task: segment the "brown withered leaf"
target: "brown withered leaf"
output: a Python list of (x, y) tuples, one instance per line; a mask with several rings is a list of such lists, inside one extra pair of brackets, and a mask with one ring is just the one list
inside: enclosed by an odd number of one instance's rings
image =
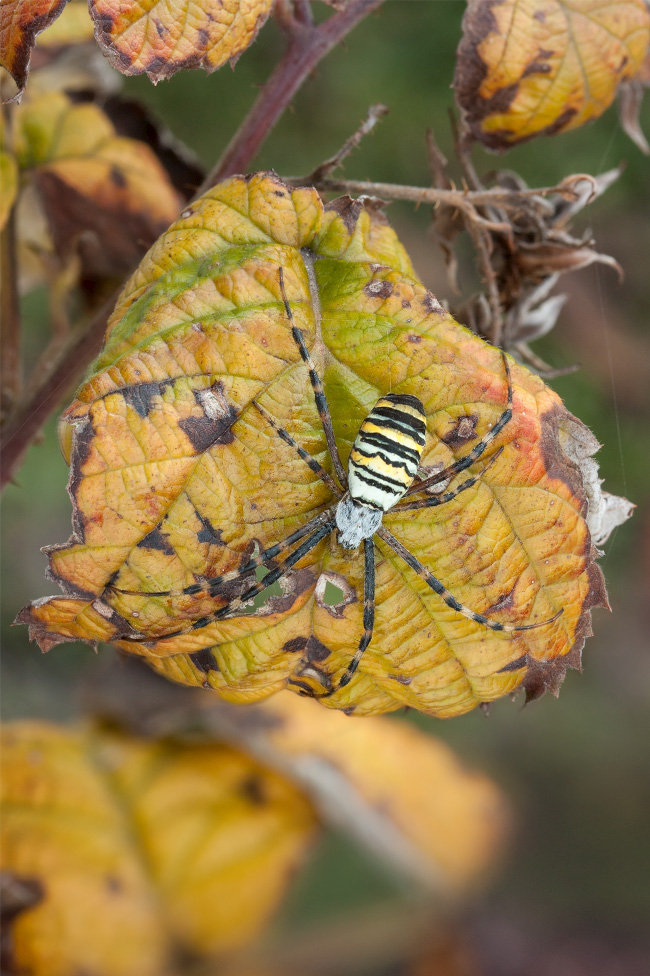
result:
[(36, 36), (57, 18), (66, 4), (66, 0), (4, 0), (0, 6), (0, 65), (6, 69), (14, 80), (18, 90), (9, 101), (18, 98), (24, 90), (28, 75), (30, 62)]
[(190, 68), (204, 68), (210, 73), (229, 61), (233, 62), (252, 42), (271, 11), (272, 0), (187, 0), (171, 5), (161, 0), (90, 0), (90, 9), (96, 25), (96, 38), (112, 65), (125, 75), (146, 74), (155, 83), (174, 74), (178, 70)]
[(311, 805), (292, 783), (245, 755), (224, 745), (185, 745), (172, 740), (152, 741), (103, 730), (65, 729), (44, 723), (18, 722), (2, 728), (2, 867), (6, 897), (5, 971), (33, 976), (83, 972), (104, 976), (161, 976), (180, 952), (210, 957), (246, 943), (263, 925), (280, 900), (311, 839), (316, 820)]
[(158, 118), (142, 102), (116, 95), (102, 101), (102, 109), (111, 121), (119, 135), (145, 143), (153, 151), (165, 170), (173, 186), (185, 200), (193, 197), (201, 184), (205, 174), (194, 154), (170, 132)]
[[(308, 376), (283, 305), (278, 269), (282, 267), (288, 300), (323, 378), (344, 463), (360, 424), (381, 394), (391, 391), (419, 396), (428, 417), (423, 466), (446, 466), (485, 436), (505, 409), (507, 386), (502, 355), (457, 324), (416, 278), (404, 249), (376, 207), (344, 198), (325, 208), (313, 188), (289, 188), (273, 173), (226, 180), (189, 207), (155, 246), (127, 285), (111, 319), (105, 350), (63, 420), (70, 433), (74, 534), (67, 545), (50, 547), (50, 571), (65, 593), (27, 607), (20, 619), (44, 648), (60, 640), (115, 640), (174, 680), (212, 687), (233, 702), (257, 701), (287, 686), (303, 688), (309, 673), (322, 689), (346, 668), (363, 632), (364, 560), (343, 550), (333, 533), (303, 558), (273, 594), (253, 608), (230, 603), (252, 586), (251, 574), (237, 574), (253, 553), (276, 544), (333, 506), (333, 492), (268, 422), (269, 415), (325, 466), (330, 463)], [(502, 451), (469, 489), (439, 507), (386, 513), (385, 524), (466, 606), (515, 625), (555, 620), (525, 632), (495, 633), (451, 609), (381, 538), (375, 538), (376, 612), (374, 635), (353, 681), (322, 701), (329, 707), (376, 714), (408, 705), (439, 716), (456, 715), (515, 690), (523, 681), (530, 662), (561, 658), (583, 640), (591, 608), (606, 603), (586, 521), (587, 501), (579, 467), (567, 455), (559, 432), (570, 416), (554, 393), (525, 369), (513, 363), (514, 413), (495, 444)], [(207, 585), (205, 581), (229, 573), (238, 578)], [(327, 584), (341, 595), (331, 602)]]
[(456, 96), (472, 135), (487, 148), (501, 151), (540, 134), (550, 134), (573, 129), (598, 116), (612, 103), (619, 85), (637, 74), (650, 40), (650, 13), (644, 0), (470, 0), (463, 22), (463, 36), (458, 51), (454, 85)]
[(152, 150), (143, 142), (118, 136), (110, 120), (99, 107), (91, 103), (75, 103), (60, 91), (24, 97), (15, 114), (15, 148), (20, 169), (27, 174), (30, 185), (36, 190), (47, 219), (55, 250), (61, 258), (74, 252), (81, 256), (83, 277), (90, 279), (115, 277), (125, 273), (141, 256), (150, 244), (178, 213), (183, 202)]

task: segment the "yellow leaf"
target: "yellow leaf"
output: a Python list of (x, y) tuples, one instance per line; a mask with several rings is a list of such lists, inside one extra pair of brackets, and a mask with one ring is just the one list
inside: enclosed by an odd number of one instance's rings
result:
[(459, 48), (454, 85), (458, 102), (464, 111), (474, 137), (491, 149), (502, 150), (540, 134), (551, 134), (572, 129), (600, 116), (613, 100), (620, 83), (635, 76), (646, 53), (650, 36), (650, 13), (644, 0), (479, 0), (470, 0), (463, 24), (463, 38)]
[(326, 821), (351, 834), (372, 852), (373, 858), (445, 897), (455, 897), (477, 884), (500, 856), (510, 821), (505, 802), (495, 785), (485, 776), (467, 769), (443, 742), (402, 721), (371, 718), (357, 722), (318, 707), (317, 703), (283, 693), (257, 706), (223, 712), (206, 702), (206, 711), (248, 750), (290, 777), (308, 793)]
[(96, 37), (112, 65), (126, 75), (147, 74), (154, 83), (170, 76), (180, 69), (204, 67), (210, 73), (226, 62), (235, 60), (252, 42), (271, 11), (272, 0), (177, 0), (172, 4), (157, 0), (90, 0), (90, 9), (96, 25)]
[(62, 976), (83, 971), (103, 976), (157, 976), (166, 971), (173, 953), (215, 954), (246, 942), (259, 929), (283, 895), (291, 872), (303, 854), (315, 821), (309, 805), (295, 789), (276, 774), (228, 747), (139, 740), (115, 733), (60, 729), (47, 724), (23, 722), (4, 727), (2, 735), (2, 871), (17, 884), (29, 884), (33, 902), (15, 915), (8, 933), (12, 971), (38, 976)]
[(15, 150), (19, 164), (36, 190), (47, 219), (57, 253), (62, 256), (74, 251), (81, 252), (85, 277), (110, 277), (123, 273), (137, 261), (144, 249), (176, 216), (181, 206), (181, 199), (152, 150), (143, 142), (118, 136), (110, 120), (98, 106), (90, 103), (74, 104), (62, 91), (24, 97), (15, 112)]
[[(380, 397), (389, 393), (419, 397), (426, 415), (425, 469), (437, 470), (471, 454), (494, 427), (498, 437), (469, 472), (471, 485), (436, 507), (387, 511), (383, 525), (453, 594), (443, 599), (382, 537), (375, 536), (375, 630), (352, 683), (321, 699), (328, 706), (369, 714), (410, 706), (440, 716), (455, 716), (525, 685), (529, 697), (558, 687), (567, 665), (577, 666), (593, 608), (607, 602), (584, 517), (587, 503), (581, 473), (569, 447), (576, 431), (584, 430), (540, 379), (512, 362), (513, 416), (507, 421), (508, 382), (502, 355), (456, 323), (414, 276), (406, 255), (385, 218), (358, 202), (341, 201), (324, 208), (315, 190), (289, 188), (272, 173), (228, 179), (191, 206), (154, 246), (126, 286), (109, 323), (106, 347), (63, 419), (72, 429), (71, 480), (75, 533), (68, 544), (51, 548), (51, 574), (65, 592), (20, 614), (42, 646), (78, 633), (89, 620), (88, 641), (97, 640), (98, 618), (125, 650), (145, 656), (173, 680), (211, 686), (231, 701), (257, 701), (286, 686), (320, 695), (338, 684), (363, 636), (364, 569), (362, 552), (345, 551), (331, 532), (253, 609), (234, 603), (255, 585), (254, 566), (239, 574), (254, 553), (276, 545), (316, 517), (333, 517), (334, 493), (272, 425), (279, 425), (328, 470), (332, 469), (310, 381), (285, 310), (278, 271), (281, 267), (292, 314), (323, 378), (336, 441), (344, 463), (360, 424)], [(500, 625), (535, 629), (501, 633), (458, 612), (451, 598)], [(466, 483), (459, 473), (450, 488)]]
[(68, 1), (60, 16), (45, 32), (39, 35), (37, 43), (38, 47), (50, 48), (81, 43), (92, 40), (94, 33), (94, 27), (88, 11), (88, 4), (83, 0), (68, 0)]

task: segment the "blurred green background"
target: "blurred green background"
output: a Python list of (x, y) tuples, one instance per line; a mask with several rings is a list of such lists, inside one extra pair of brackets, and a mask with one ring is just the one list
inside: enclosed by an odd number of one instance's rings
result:
[[(611, 269), (595, 267), (569, 276), (560, 285), (570, 296), (554, 334), (535, 348), (554, 367), (580, 362), (582, 371), (552, 383), (572, 411), (592, 429), (603, 446), (599, 459), (606, 490), (629, 497), (638, 507), (633, 520), (612, 535), (601, 563), (608, 583), (613, 614), (595, 611), (595, 636), (586, 643), (583, 675), (570, 671), (558, 701), (548, 696), (522, 711), (521, 699), (496, 703), (487, 718), (479, 712), (446, 723), (411, 714), (392, 720), (410, 720), (453, 745), (467, 762), (492, 775), (509, 793), (517, 814), (509, 860), (482, 899), (465, 911), (459, 941), (473, 946), (483, 968), (466, 971), (490, 974), (638, 974), (650, 972), (650, 660), (648, 634), (650, 626), (650, 449), (648, 308), (650, 300), (648, 199), (648, 162), (623, 134), (612, 109), (601, 120), (571, 134), (534, 141), (499, 159), (476, 149), (475, 162), (480, 173), (499, 166), (516, 169), (531, 186), (553, 184), (573, 172), (599, 173), (627, 160), (623, 178), (586, 212), (579, 229), (591, 228), (600, 251), (614, 255), (626, 271), (622, 286)], [(445, 154), (452, 156), (448, 111), (452, 105), (451, 83), (464, 3), (460, 0), (390, 0), (317, 67), (250, 168), (272, 168), (282, 175), (304, 175), (333, 153), (355, 129), (371, 103), (386, 102), (391, 113), (344, 166), (350, 178), (429, 185), (424, 139), (425, 128), (432, 127)], [(3, 504), (3, 716), (71, 717), (77, 709), (76, 681), (95, 666), (92, 650), (65, 644), (43, 657), (21, 628), (9, 629), (12, 618), (27, 601), (55, 590), (44, 578), (43, 545), (65, 541), (70, 530), (65, 468), (50, 422), (40, 443), (32, 447)], [(211, 169), (276, 61), (283, 41), (271, 21), (233, 71), (185, 72), (154, 88), (146, 78), (125, 79), (124, 93), (142, 100)], [(294, 928), (404, 896), (348, 842), (332, 834), (299, 880), (281, 921)], [(393, 203), (387, 211), (425, 283), (443, 298), (448, 292), (441, 255), (427, 237), (430, 211)], [(23, 300), (28, 349), (34, 357), (48, 333), (46, 295), (37, 291)], [(349, 970), (385, 974), (403, 971), (376, 964)], [(641, 121), (650, 134), (648, 106)], [(442, 972), (435, 962), (421, 974)]]

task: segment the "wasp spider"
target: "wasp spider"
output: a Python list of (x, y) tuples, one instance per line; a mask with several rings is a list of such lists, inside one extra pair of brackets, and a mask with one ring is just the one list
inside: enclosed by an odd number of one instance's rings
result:
[[(430, 477), (418, 480), (418, 471), (426, 434), (426, 418), (421, 400), (410, 394), (387, 394), (380, 399), (360, 426), (349, 457), (347, 473), (338, 451), (325, 392), (300, 330), (295, 324), (284, 286), (283, 270), (278, 271), (281, 296), (292, 333), (308, 372), (317, 408), (337, 481), (259, 404), (253, 401), (256, 408), (284, 442), (290, 445), (333, 494), (338, 501), (280, 542), (262, 551), (239, 569), (184, 588), (181, 594), (217, 596), (224, 585), (238, 580), (288, 552), (283, 561), (228, 604), (180, 629), (155, 638), (142, 636), (141, 640), (167, 640), (197, 630), (234, 613), (286, 574), (332, 532), (337, 532), (338, 543), (344, 550), (355, 551), (363, 542), (365, 567), (364, 578), (363, 631), (355, 653), (341, 676), (320, 697), (330, 696), (350, 682), (372, 638), (375, 612), (375, 563), (373, 537), (377, 535), (416, 572), (450, 608), (488, 629), (508, 633), (526, 631), (552, 623), (564, 612), (560, 610), (549, 619), (525, 625), (514, 625), (495, 621), (461, 603), (382, 523), (383, 514), (392, 510), (406, 511), (442, 505), (473, 486), (503, 450), (496, 451), (482, 470), (447, 492), (419, 498), (412, 497), (449, 480), (476, 462), (512, 417), (513, 390), (509, 365), (502, 352), (507, 388), (507, 405), (494, 425), (469, 453)], [(325, 677), (306, 666), (301, 676), (289, 680), (304, 694), (316, 696), (307, 679), (311, 677), (322, 684)], [(168, 590), (147, 594), (151, 596), (174, 595)]]

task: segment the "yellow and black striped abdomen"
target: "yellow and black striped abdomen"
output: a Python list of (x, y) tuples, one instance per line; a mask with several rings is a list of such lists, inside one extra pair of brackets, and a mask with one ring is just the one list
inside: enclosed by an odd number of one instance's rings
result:
[(350, 495), (354, 500), (386, 512), (404, 495), (416, 476), (425, 441), (426, 427), (424, 409), (419, 399), (409, 394), (390, 394), (380, 399), (360, 427), (349, 458), (348, 475)]

